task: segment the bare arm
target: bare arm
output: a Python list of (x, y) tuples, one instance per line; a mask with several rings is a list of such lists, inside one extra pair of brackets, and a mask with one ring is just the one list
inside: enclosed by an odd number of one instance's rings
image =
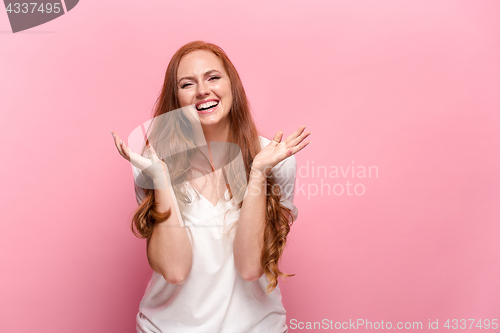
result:
[(251, 281), (259, 279), (264, 274), (261, 264), (261, 256), (263, 245), (263, 240), (266, 218), (266, 191), (267, 179), (263, 174), (252, 169), (248, 186), (248, 191), (247, 195), (243, 201), (233, 246), (233, 252), (237, 269), (240, 275), (244, 280)]
[(305, 143), (304, 139), (312, 132), (308, 133), (304, 132), (305, 126), (303, 126), (281, 143), (282, 133), (278, 132), (271, 143), (266, 147), (255, 157), (250, 176), (247, 195), (243, 201), (233, 246), (233, 251), (235, 260), (235, 264), (242, 278), (248, 281), (258, 280), (264, 272), (261, 263), (261, 257), (263, 246), (265, 225), (266, 223), (266, 202), (267, 176), (272, 168), (280, 162), (301, 150), (311, 141)]
[(186, 279), (190, 272), (192, 264), (192, 250), (190, 241), (187, 234), (187, 230), (183, 226), (182, 218), (180, 214), (173, 190), (170, 186), (167, 187), (159, 185), (163, 182), (155, 180), (155, 187), (154, 191), (155, 199), (155, 207), (158, 212), (163, 213), (172, 207), (172, 212), (170, 217), (166, 221), (155, 224), (151, 237), (148, 239), (147, 250), (148, 261), (152, 269), (162, 275), (167, 282), (173, 284), (182, 284)]
[(137, 168), (144, 171), (153, 181), (154, 185), (155, 209), (162, 214), (172, 208), (171, 216), (166, 221), (155, 224), (152, 235), (147, 241), (147, 251), (148, 261), (152, 269), (163, 276), (166, 281), (172, 284), (180, 284), (185, 281), (190, 272), (192, 264), (192, 250), (190, 241), (187, 234), (187, 230), (183, 226), (183, 222), (171, 184), (168, 171), (164, 162), (160, 161), (156, 155), (153, 148), (148, 145), (148, 151), (149, 159), (132, 152), (113, 131), (112, 133), (117, 149), (121, 156), (128, 160)]

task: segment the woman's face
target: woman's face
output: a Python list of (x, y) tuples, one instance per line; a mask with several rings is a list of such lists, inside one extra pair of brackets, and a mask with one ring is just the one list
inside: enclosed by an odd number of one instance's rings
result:
[(201, 50), (196, 50), (185, 55), (180, 61), (177, 74), (178, 98), (181, 107), (195, 104), (200, 121), (202, 126), (206, 126), (215, 125), (227, 121), (227, 116), (231, 108), (232, 104), (231, 82), (220, 60), (216, 55), (209, 51)]

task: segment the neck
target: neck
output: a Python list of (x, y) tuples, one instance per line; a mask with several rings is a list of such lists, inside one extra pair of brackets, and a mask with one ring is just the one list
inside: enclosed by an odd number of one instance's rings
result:
[(225, 122), (207, 126), (202, 126), (204, 135), (205, 135), (205, 139), (207, 143), (214, 142), (227, 142), (228, 139), (230, 126), (229, 125), (229, 121)]

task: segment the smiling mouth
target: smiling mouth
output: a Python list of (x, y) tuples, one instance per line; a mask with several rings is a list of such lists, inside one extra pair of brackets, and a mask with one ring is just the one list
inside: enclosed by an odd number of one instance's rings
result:
[(220, 103), (217, 101), (211, 101), (199, 105), (195, 108), (199, 111), (206, 111), (214, 108)]

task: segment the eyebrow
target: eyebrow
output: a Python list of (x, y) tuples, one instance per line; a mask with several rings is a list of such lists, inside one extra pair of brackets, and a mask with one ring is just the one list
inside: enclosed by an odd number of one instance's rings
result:
[[(220, 74), (221, 73), (217, 70), (214, 69), (210, 70), (204, 73), (204, 76), (206, 76), (214, 72), (216, 72)], [(195, 78), (191, 76), (187, 76), (180, 78), (178, 81), (178, 83), (185, 79), (192, 79), (194, 80)]]

